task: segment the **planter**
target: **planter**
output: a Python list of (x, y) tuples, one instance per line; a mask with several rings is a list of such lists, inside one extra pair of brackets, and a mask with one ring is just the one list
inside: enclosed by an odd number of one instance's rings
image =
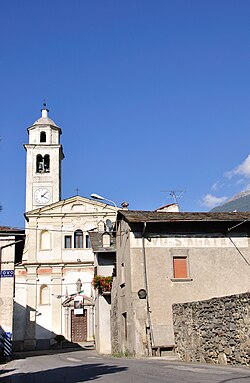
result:
[(98, 290), (99, 294), (104, 295), (109, 295), (111, 292), (113, 277), (111, 276), (106, 276), (96, 275), (93, 280), (93, 285), (94, 289)]

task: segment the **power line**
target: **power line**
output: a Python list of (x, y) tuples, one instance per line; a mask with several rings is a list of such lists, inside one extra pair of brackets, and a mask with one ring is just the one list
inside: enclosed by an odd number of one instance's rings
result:
[[(15, 285), (24, 285), (28, 286), (26, 285), (35, 286), (43, 286), (45, 284), (49, 286), (60, 286), (65, 287), (66, 285), (66, 287), (70, 285), (76, 285), (76, 283), (64, 283), (66, 284), (60, 283), (54, 283), (56, 284), (50, 283), (36, 283), (20, 282), (15, 282)], [(84, 284), (92, 284), (92, 280), (91, 282), (81, 282)]]

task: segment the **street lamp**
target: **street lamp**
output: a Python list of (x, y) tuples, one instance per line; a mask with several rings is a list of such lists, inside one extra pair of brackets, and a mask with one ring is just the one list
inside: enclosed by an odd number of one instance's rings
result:
[(94, 193), (92, 195), (91, 193), (91, 197), (94, 199), (101, 200), (103, 200), (113, 203), (116, 208), (117, 206), (115, 202), (104, 197)]

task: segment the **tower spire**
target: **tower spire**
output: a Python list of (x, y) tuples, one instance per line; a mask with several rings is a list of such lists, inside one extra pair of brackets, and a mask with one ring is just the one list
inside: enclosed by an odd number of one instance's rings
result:
[(44, 98), (43, 103), (43, 108), (41, 109), (42, 115), (43, 118), (47, 118), (48, 116), (48, 114), (49, 110), (47, 108), (46, 101)]

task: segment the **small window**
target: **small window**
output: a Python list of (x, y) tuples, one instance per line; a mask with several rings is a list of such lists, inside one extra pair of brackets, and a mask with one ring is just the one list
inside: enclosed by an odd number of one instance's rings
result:
[(174, 278), (180, 279), (184, 279), (188, 278), (187, 259), (187, 257), (181, 257), (177, 256), (179, 257), (173, 257), (173, 274)]
[(124, 263), (121, 263), (120, 274), (120, 286), (123, 287), (125, 286), (125, 267)]
[(43, 159), (42, 155), (38, 154), (36, 158), (36, 172), (38, 173), (42, 173), (43, 171)]
[(46, 142), (46, 132), (42, 131), (40, 134), (40, 142), (43, 143), (41, 142)]
[(125, 313), (122, 313), (123, 321), (123, 328), (124, 338), (126, 342), (127, 340), (128, 335), (127, 320), (127, 312), (123, 312)]
[(43, 250), (50, 250), (51, 246), (50, 245), (50, 235), (49, 231), (45, 230), (43, 230), (42, 232), (41, 230), (40, 243), (40, 249)]
[(83, 248), (83, 234), (82, 230), (76, 230), (74, 234), (74, 248)]
[(43, 305), (49, 305), (50, 303), (50, 294), (49, 287), (46, 285), (42, 285), (40, 291), (40, 304)]
[(89, 235), (86, 235), (85, 240), (86, 248), (91, 248), (92, 247), (91, 242)]
[(42, 155), (38, 154), (36, 158), (36, 172), (38, 173), (42, 173), (46, 172), (46, 173), (50, 172), (50, 157), (47, 153), (43, 158)]
[(71, 236), (67, 236), (67, 234), (64, 238), (64, 246), (66, 249), (71, 248), (72, 248), (72, 238)]
[(104, 233), (102, 237), (103, 243), (103, 247), (110, 247), (111, 242), (110, 239), (110, 235), (108, 233)]
[(44, 172), (49, 172), (50, 170), (50, 156), (46, 154), (44, 157)]

